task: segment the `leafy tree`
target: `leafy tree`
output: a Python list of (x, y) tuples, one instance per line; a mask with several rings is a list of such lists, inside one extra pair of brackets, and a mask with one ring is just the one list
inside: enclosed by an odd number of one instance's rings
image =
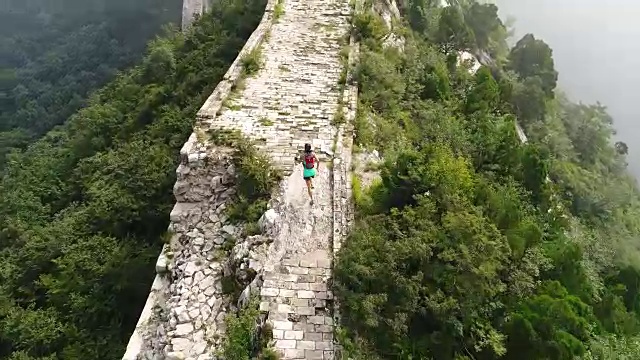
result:
[[(0, 255), (3, 259), (0, 266), (0, 357), (19, 360), (32, 359), (115, 359), (120, 357), (144, 305), (153, 273), (153, 263), (162, 244), (160, 238), (169, 221), (168, 216), (174, 201), (171, 192), (174, 182), (179, 150), (190, 133), (196, 112), (210, 94), (259, 22), (265, 7), (264, 0), (215, 3), (211, 11), (200, 19), (187, 34), (171, 31), (152, 43), (140, 65), (119, 75), (91, 96), (87, 107), (75, 113), (62, 125), (49, 132), (22, 152), (13, 152), (8, 155), (5, 173), (0, 182)], [(130, 2), (117, 1), (106, 8), (116, 11), (112, 6), (138, 6)], [(90, 4), (104, 4), (98, 0)]]
[(526, 79), (534, 77), (540, 78), (541, 87), (546, 96), (551, 97), (556, 86), (558, 74), (555, 70), (554, 63), (552, 56), (552, 51), (548, 45), (543, 41), (535, 38), (532, 34), (527, 34), (516, 43), (509, 56), (509, 63), (508, 67), (518, 73), (521, 77)]
[(546, 359), (569, 360), (585, 354), (586, 350), (584, 343), (589, 340), (591, 331), (589, 323), (593, 317), (588, 306), (577, 298), (571, 295), (557, 282), (547, 282), (540, 287), (536, 296), (523, 302), (511, 315), (506, 327), (508, 337), (507, 346), (507, 359)]
[[(508, 62), (488, 61), (489, 66), (470, 76), (465, 67), (455, 67), (439, 45), (451, 35), (456, 12), (423, 5), (405, 11), (415, 32), (406, 38), (404, 53), (386, 50), (374, 42), (364, 42), (359, 70), (359, 106), (356, 127), (358, 146), (379, 150), (385, 158), (378, 181), (363, 189), (355, 173), (356, 223), (341, 249), (335, 265), (335, 294), (340, 298), (345, 340), (341, 338), (353, 358), (520, 359), (633, 359), (638, 346), (640, 252), (636, 241), (640, 232), (640, 197), (635, 180), (626, 172), (625, 145), (613, 143), (612, 120), (602, 105), (573, 104), (561, 93), (554, 94), (556, 76), (549, 47), (532, 36), (526, 36), (512, 50)], [(495, 49), (506, 29), (491, 31), (495, 10), (476, 5), (475, 9), (488, 17), (479, 24), (489, 36), (489, 47)], [(527, 133), (528, 144), (521, 144), (516, 135), (514, 114)], [(460, 0), (453, 5), (468, 15), (476, 2)], [(451, 43), (447, 51), (463, 50), (464, 45)], [(441, 22), (431, 21), (442, 13)]]
[(116, 72), (131, 65), (143, 55), (146, 42), (158, 33), (165, 23), (179, 21), (181, 9), (177, 0), (146, 0), (134, 2), (125, 1), (34, 0), (25, 3), (13, 1), (0, 8), (0, 22), (14, 26), (0, 26), (0, 140), (0, 171), (5, 166), (5, 156), (12, 151), (22, 149), (54, 127), (63, 123), (78, 109), (85, 106), (90, 93), (115, 76)]
[(463, 14), (458, 8), (449, 6), (442, 9), (439, 22), (438, 29), (435, 40), (443, 46), (444, 50), (448, 53), (458, 49), (471, 49), (475, 41), (475, 38), (473, 33), (466, 23)]
[(494, 4), (489, 3), (481, 4), (473, 1), (471, 5), (466, 12), (465, 19), (475, 36), (475, 43), (478, 48), (483, 49), (487, 49), (491, 42), (491, 37), (500, 30), (504, 30), (505, 28), (498, 15), (498, 7)]

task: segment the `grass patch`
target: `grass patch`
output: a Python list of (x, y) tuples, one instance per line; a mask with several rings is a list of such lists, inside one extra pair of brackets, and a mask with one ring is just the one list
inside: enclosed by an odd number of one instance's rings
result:
[(372, 161), (368, 161), (365, 165), (364, 170), (366, 172), (378, 171), (380, 169), (381, 165), (379, 162)]
[(278, 67), (280, 71), (286, 72), (290, 72), (291, 70), (285, 65), (281, 65)]
[(237, 280), (235, 274), (232, 274), (227, 276), (223, 276), (221, 279), (221, 283), (222, 293), (225, 295), (229, 295), (233, 299), (238, 299), (242, 291), (241, 284)]
[(230, 96), (229, 98), (224, 100), (222, 104), (222, 107), (233, 111), (237, 111), (241, 109), (242, 108), (240, 105), (233, 103), (233, 98), (232, 100)]
[(237, 79), (237, 81), (232, 85), (231, 90), (231, 97), (235, 97), (239, 94), (245, 89), (246, 85), (245, 81), (243, 77), (241, 77)]
[(260, 355), (259, 360), (280, 360), (280, 356), (278, 354), (275, 350), (271, 348), (268, 348), (264, 350), (263, 351)]
[(346, 121), (346, 115), (345, 117), (342, 101), (340, 101), (337, 111), (333, 119), (332, 120), (332, 125), (334, 126), (338, 126), (345, 123)]
[(210, 138), (214, 145), (218, 146), (222, 146), (233, 147), (237, 143), (243, 140), (242, 134), (237, 130), (219, 129), (210, 131)]
[(162, 234), (161, 239), (162, 243), (165, 244), (170, 244), (172, 238), (174, 233), (172, 231), (168, 230)]
[(284, 0), (279, 0), (275, 6), (274, 9), (273, 16), (275, 21), (277, 22), (284, 14)]
[(206, 140), (206, 133), (204, 130), (200, 129), (196, 129), (195, 132), (197, 141), (200, 143), (204, 143)]
[(282, 173), (272, 167), (268, 157), (259, 151), (252, 141), (244, 137), (237, 131), (217, 131), (211, 135), (215, 145), (234, 147), (233, 161), (236, 167), (237, 183), (237, 196), (226, 209), (229, 220), (234, 223), (246, 223), (244, 233), (255, 234), (258, 228), (256, 223), (266, 210), (272, 191), (282, 178)]
[(247, 307), (239, 311), (238, 314), (228, 314), (225, 320), (226, 326), (226, 338), (220, 355), (227, 360), (248, 360), (252, 358), (257, 328), (257, 321), (259, 314), (258, 307), (259, 303), (256, 297), (250, 301)]
[(352, 173), (351, 178), (352, 193), (356, 209), (359, 215), (363, 215), (374, 214), (377, 210), (377, 204), (384, 203), (387, 197), (381, 179), (379, 178), (374, 179), (372, 183), (368, 188), (364, 189), (360, 178), (354, 173)]
[[(232, 86), (229, 95), (223, 100), (221, 108), (226, 108), (233, 111), (237, 111), (242, 108), (239, 104), (235, 104), (232, 102), (239, 98), (242, 92), (245, 88), (244, 76), (241, 76)], [(221, 112), (219, 110), (218, 115)]]
[[(253, 222), (246, 223), (242, 234), (244, 237), (249, 236), (257, 235), (261, 233), (261, 229), (257, 221)], [(266, 208), (265, 206), (265, 210), (266, 212)]]
[(380, 360), (380, 357), (370, 350), (371, 346), (368, 344), (361, 338), (353, 334), (349, 334), (345, 328), (340, 326), (336, 330), (336, 339), (342, 347), (342, 352), (343, 358), (354, 360)]
[(275, 123), (269, 119), (265, 117), (261, 117), (258, 121), (263, 126), (271, 126)]
[(252, 359), (267, 360), (279, 360), (278, 354), (268, 345), (273, 336), (271, 327), (266, 324), (261, 328), (258, 328), (259, 308), (259, 301), (258, 297), (254, 296), (250, 300), (246, 307), (242, 309), (237, 314), (228, 314), (225, 320), (226, 326), (226, 338), (223, 344), (223, 348), (218, 355), (227, 360), (248, 360)]
[(263, 64), (262, 59), (262, 52), (261, 47), (258, 47), (253, 50), (242, 57), (241, 62), (243, 69), (243, 74), (246, 76), (250, 76), (255, 74), (261, 69)]

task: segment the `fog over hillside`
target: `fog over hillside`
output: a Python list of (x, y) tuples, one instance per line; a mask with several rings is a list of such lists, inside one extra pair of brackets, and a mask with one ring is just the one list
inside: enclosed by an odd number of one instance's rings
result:
[(640, 178), (640, 124), (638, 120), (640, 116), (640, 90), (640, 73), (637, 69), (640, 65), (640, 21), (640, 2), (631, 0), (496, 0), (502, 19), (512, 16), (516, 19), (514, 42), (529, 31), (546, 42), (553, 48), (556, 67), (560, 74), (559, 79), (560, 86), (572, 99), (590, 103), (599, 101), (608, 107), (618, 131), (617, 138), (629, 144), (629, 169)]

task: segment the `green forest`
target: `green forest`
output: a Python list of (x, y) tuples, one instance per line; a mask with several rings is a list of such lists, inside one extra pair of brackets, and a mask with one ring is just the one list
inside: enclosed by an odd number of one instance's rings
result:
[(142, 57), (147, 43), (157, 34), (165, 24), (173, 23), (178, 24), (181, 16), (181, 0), (29, 0), (4, 0), (0, 8), (0, 172), (4, 166), (6, 154), (25, 149), (28, 145), (56, 126), (62, 124), (75, 112), (86, 104), (90, 93), (112, 79), (118, 71), (133, 65)]
[(166, 21), (179, 19), (180, 2), (149, 1), (16, 1), (11, 1), (12, 8), (0, 8), (0, 58), (2, 71), (0, 117), (0, 152), (4, 150), (0, 193), (0, 358), (9, 360), (120, 359), (145, 302), (154, 273), (153, 263), (158, 255), (174, 201), (172, 193), (179, 150), (191, 132), (197, 110), (219, 82), (258, 23), (267, 1), (220, 1), (184, 35), (175, 26), (166, 28), (161, 36), (154, 36)]
[[(613, 141), (613, 120), (603, 105), (574, 103), (558, 89), (552, 49), (531, 33), (508, 46), (509, 29), (498, 17), (496, 5), (457, 0), (452, 7), (438, 8), (438, 0), (401, 0), (402, 19), (390, 30), (407, 39), (402, 49), (383, 46), (389, 31), (378, 14), (367, 10), (354, 16), (354, 34), (361, 43), (359, 62), (353, 70), (359, 90), (355, 151), (380, 151), (385, 161), (375, 165), (381, 177), (365, 188), (353, 174), (356, 221), (336, 260), (333, 283), (343, 319), (338, 332), (345, 354), (355, 360), (396, 359), (470, 360), (517, 359), (594, 360), (639, 358), (640, 346), (640, 192), (626, 168), (627, 144)], [(126, 1), (122, 0), (10, 0), (0, 8), (0, 329), (0, 358), (11, 360), (108, 360), (121, 358), (147, 296), (174, 199), (172, 193), (179, 150), (191, 132), (196, 112), (218, 83), (261, 18), (267, 0), (220, 0), (185, 33), (165, 24), (178, 21), (181, 2), (165, 0)], [(474, 74), (456, 63), (462, 50), (478, 55), (485, 64)], [(516, 134), (517, 121), (530, 139), (523, 145)]]
[[(368, 11), (355, 18), (356, 32), (361, 41), (361, 59), (355, 71), (360, 99), (356, 128), (358, 150), (379, 150), (386, 160), (379, 166), (380, 178), (365, 189), (355, 176), (356, 225), (340, 252), (335, 271), (335, 290), (340, 300), (342, 320), (340, 337), (348, 356), (357, 359), (567, 359), (637, 359), (640, 353), (640, 196), (634, 180), (626, 171), (626, 143), (613, 143), (613, 123), (604, 106), (573, 103), (556, 88), (558, 76), (550, 47), (530, 33), (509, 47), (506, 41), (510, 31), (497, 16), (497, 6), (462, 0), (447, 8), (436, 7), (437, 1), (411, 0), (402, 3), (403, 21), (392, 30), (407, 38), (403, 51), (382, 45), (388, 30), (378, 15)], [(467, 66), (455, 66), (459, 50), (480, 55), (486, 63), (472, 76)], [(522, 145), (514, 127), (517, 120), (530, 140)]]

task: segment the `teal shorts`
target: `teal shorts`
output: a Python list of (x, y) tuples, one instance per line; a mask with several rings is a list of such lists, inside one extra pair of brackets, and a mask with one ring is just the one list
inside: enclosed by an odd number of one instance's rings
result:
[(310, 169), (304, 168), (303, 171), (303, 178), (306, 180), (313, 178), (316, 176), (316, 169), (314, 168)]

